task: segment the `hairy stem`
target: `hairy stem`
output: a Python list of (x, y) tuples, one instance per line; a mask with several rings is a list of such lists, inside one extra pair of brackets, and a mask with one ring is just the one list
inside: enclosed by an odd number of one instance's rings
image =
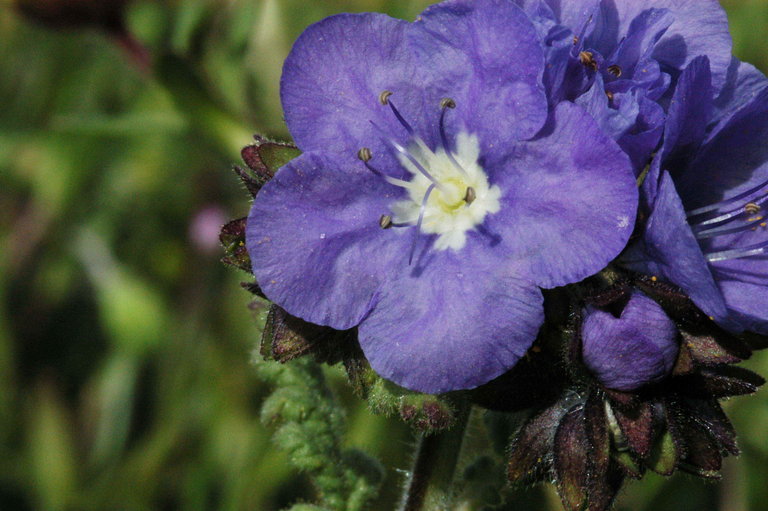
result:
[(448, 430), (429, 435), (421, 434), (419, 438), (414, 462), (399, 511), (446, 511), (450, 509), (452, 501), (455, 496), (454, 485), (455, 474), (469, 415), (470, 407), (469, 403), (463, 401), (457, 404), (456, 423)]

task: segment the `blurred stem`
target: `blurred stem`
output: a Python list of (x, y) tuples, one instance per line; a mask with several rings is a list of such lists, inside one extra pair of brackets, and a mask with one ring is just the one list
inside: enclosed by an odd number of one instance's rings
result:
[(722, 469), (722, 479), (719, 490), (720, 500), (719, 511), (736, 511), (748, 508), (747, 495), (747, 486), (744, 468), (742, 464), (733, 459), (726, 459)]
[(449, 430), (430, 435), (421, 434), (418, 441), (414, 463), (401, 506), (399, 511), (445, 511), (451, 509), (451, 504), (455, 496), (454, 485), (457, 464), (467, 426), (471, 404), (462, 399), (457, 405), (456, 422)]

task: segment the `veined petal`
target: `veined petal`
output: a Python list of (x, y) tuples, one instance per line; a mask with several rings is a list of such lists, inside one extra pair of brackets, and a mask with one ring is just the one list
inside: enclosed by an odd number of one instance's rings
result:
[[(553, 12), (563, 25), (570, 27), (576, 32), (587, 22), (589, 18), (595, 14), (601, 0), (545, 0)], [(514, 0), (519, 4), (525, 5), (534, 3), (538, 0)]]
[(281, 96), (287, 125), (298, 147), (303, 151), (322, 151), (345, 163), (353, 163), (360, 147), (369, 147), (377, 160), (377, 165), (385, 169), (399, 167), (374, 123), (388, 135), (405, 146), (409, 136), (388, 107), (378, 102), (382, 91), (389, 90), (398, 93), (393, 99), (417, 129), (426, 118), (433, 119), (436, 115), (425, 116), (422, 112), (421, 84), (417, 81), (416, 64), (406, 46), (405, 35), (409, 23), (379, 14), (345, 14), (329, 17), (311, 26), (299, 37), (284, 64), (281, 86)]
[[(601, 129), (614, 140), (618, 140), (635, 125), (640, 109), (636, 96), (632, 91), (614, 95), (614, 100), (609, 100), (606, 94), (604, 82), (602, 76), (596, 75), (593, 87), (587, 92), (576, 99), (575, 103), (586, 109), (598, 123)], [(618, 107), (611, 108), (611, 102)]]
[(526, 267), (526, 276), (542, 287), (552, 287), (573, 283), (601, 270), (624, 248), (634, 226), (638, 197), (636, 183), (630, 162), (618, 146), (601, 131), (593, 119), (581, 108), (569, 103), (563, 103), (556, 108), (542, 134), (534, 141), (513, 145), (500, 160), (486, 163), (490, 181), (502, 189), (501, 212), (488, 218), (487, 230), (498, 237), (510, 261), (519, 261)]
[(763, 89), (752, 101), (744, 106), (736, 113), (728, 118), (728, 122), (719, 124), (716, 129), (708, 134), (708, 138), (694, 160), (681, 172), (675, 176), (675, 182), (687, 210), (715, 203), (743, 192), (768, 179), (768, 146), (765, 142), (768, 138), (768, 89)]
[(663, 172), (660, 178), (651, 214), (647, 221), (641, 241), (633, 245), (623, 257), (624, 265), (639, 272), (658, 277), (683, 289), (700, 309), (722, 324), (730, 324), (724, 300), (698, 244), (688, 224), (683, 206), (669, 172)]
[(668, 9), (660, 9), (650, 8), (638, 14), (629, 24), (627, 31), (610, 58), (611, 63), (618, 65), (631, 74), (636, 74), (638, 79), (642, 79), (643, 70), (634, 68), (646, 64), (647, 58), (653, 53), (653, 49), (657, 43), (664, 35), (674, 21), (674, 17)]
[(731, 315), (747, 330), (764, 335), (768, 335), (768, 317), (765, 306), (768, 301), (768, 286), (738, 279), (731, 280), (724, 278), (718, 281), (721, 288)]
[(720, 125), (726, 125), (730, 117), (739, 111), (744, 105), (748, 104), (763, 90), (768, 86), (768, 80), (763, 73), (750, 64), (733, 57), (728, 71), (726, 84), (715, 101), (715, 115), (713, 120)]
[(402, 233), (385, 231), (379, 227), (379, 217), (388, 211), (389, 203), (401, 194), (400, 190), (364, 170), (354, 171), (338, 167), (336, 163), (321, 155), (307, 152), (285, 166), (261, 190), (255, 200), (247, 222), (246, 239), (256, 279), (266, 296), (292, 314), (310, 322), (344, 330), (357, 325), (369, 311), (374, 294), (396, 265), (398, 269), (406, 268), (410, 237)]
[(732, 43), (726, 13), (717, 0), (603, 0), (603, 12), (614, 10), (616, 19), (619, 24), (618, 34), (626, 34), (629, 26), (636, 17), (649, 8), (668, 9), (675, 20), (656, 46), (653, 55), (667, 70), (682, 70), (695, 58), (701, 55), (708, 55), (710, 62), (714, 89), (719, 90), (724, 86), (731, 59)]
[(639, 113), (636, 124), (632, 130), (624, 134), (618, 141), (619, 145), (631, 159), (637, 172), (641, 171), (649, 160), (653, 151), (658, 145), (663, 135), (665, 116), (664, 112), (659, 104), (642, 95), (638, 95)]
[[(516, 277), (512, 267), (485, 250), (486, 240), (472, 239), (461, 253), (447, 251), (430, 254), (425, 265), (401, 269), (378, 293), (375, 307), (358, 329), (361, 346), (374, 371), (404, 387), (428, 393), (439, 393), (478, 386), (500, 375), (515, 365), (532, 344), (543, 321), (542, 295), (537, 286)], [(480, 234), (472, 233), (470, 237), (479, 238)]]
[(674, 158), (683, 150), (687, 155), (692, 155), (704, 139), (705, 130), (712, 115), (713, 105), (713, 98), (709, 60), (705, 55), (693, 60), (682, 73), (670, 104), (665, 129), (663, 146), (658, 157), (664, 159), (669, 157)]
[(459, 106), (455, 113), (461, 120), (449, 119), (448, 130), (451, 137), (462, 131), (478, 135), (483, 149), (493, 148), (510, 141), (530, 138), (543, 126), (547, 115), (546, 97), (541, 83), (544, 66), (544, 58), (535, 28), (522, 10), (508, 0), (451, 0), (429, 7), (413, 24), (409, 34), (409, 41), (421, 64), (420, 75), (422, 83), (427, 83), (428, 102), (437, 106), (443, 97), (453, 98)]

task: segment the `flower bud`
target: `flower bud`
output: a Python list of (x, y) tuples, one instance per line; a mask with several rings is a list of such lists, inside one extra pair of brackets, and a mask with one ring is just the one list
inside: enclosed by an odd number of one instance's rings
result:
[(642, 386), (661, 381), (671, 372), (678, 354), (678, 332), (674, 323), (657, 303), (639, 292), (635, 292), (619, 317), (589, 306), (585, 310), (585, 316), (582, 328), (583, 345), (582, 350), (584, 363), (603, 384), (607, 388), (624, 391), (634, 390)]

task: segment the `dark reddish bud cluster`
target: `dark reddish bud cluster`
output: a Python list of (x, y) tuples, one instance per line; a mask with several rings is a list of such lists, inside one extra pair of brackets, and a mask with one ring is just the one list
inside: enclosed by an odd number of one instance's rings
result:
[[(735, 430), (717, 401), (722, 398), (753, 393), (764, 383), (763, 377), (734, 365), (749, 357), (756, 347), (750, 338), (734, 336), (722, 330), (699, 311), (685, 295), (668, 285), (644, 278), (635, 280), (629, 278), (583, 299), (608, 309), (620, 307), (633, 286), (655, 299), (675, 321), (680, 332), (680, 354), (672, 373), (663, 381), (627, 393), (606, 388), (586, 370), (579, 358), (578, 313), (572, 314), (569, 326), (563, 329), (571, 334), (569, 345), (560, 353), (549, 350), (546, 337), (539, 339), (540, 352), (525, 363), (531, 367), (548, 365), (559, 368), (559, 378), (547, 380), (558, 382), (558, 397), (544, 399), (513, 436), (508, 455), (508, 477), (515, 484), (554, 481), (566, 510), (608, 510), (625, 479), (639, 479), (649, 470), (667, 476), (679, 470), (710, 479), (718, 479), (723, 457), (738, 455)], [(480, 389), (484, 398), (491, 392), (504, 394), (497, 380), (495, 389)]]

